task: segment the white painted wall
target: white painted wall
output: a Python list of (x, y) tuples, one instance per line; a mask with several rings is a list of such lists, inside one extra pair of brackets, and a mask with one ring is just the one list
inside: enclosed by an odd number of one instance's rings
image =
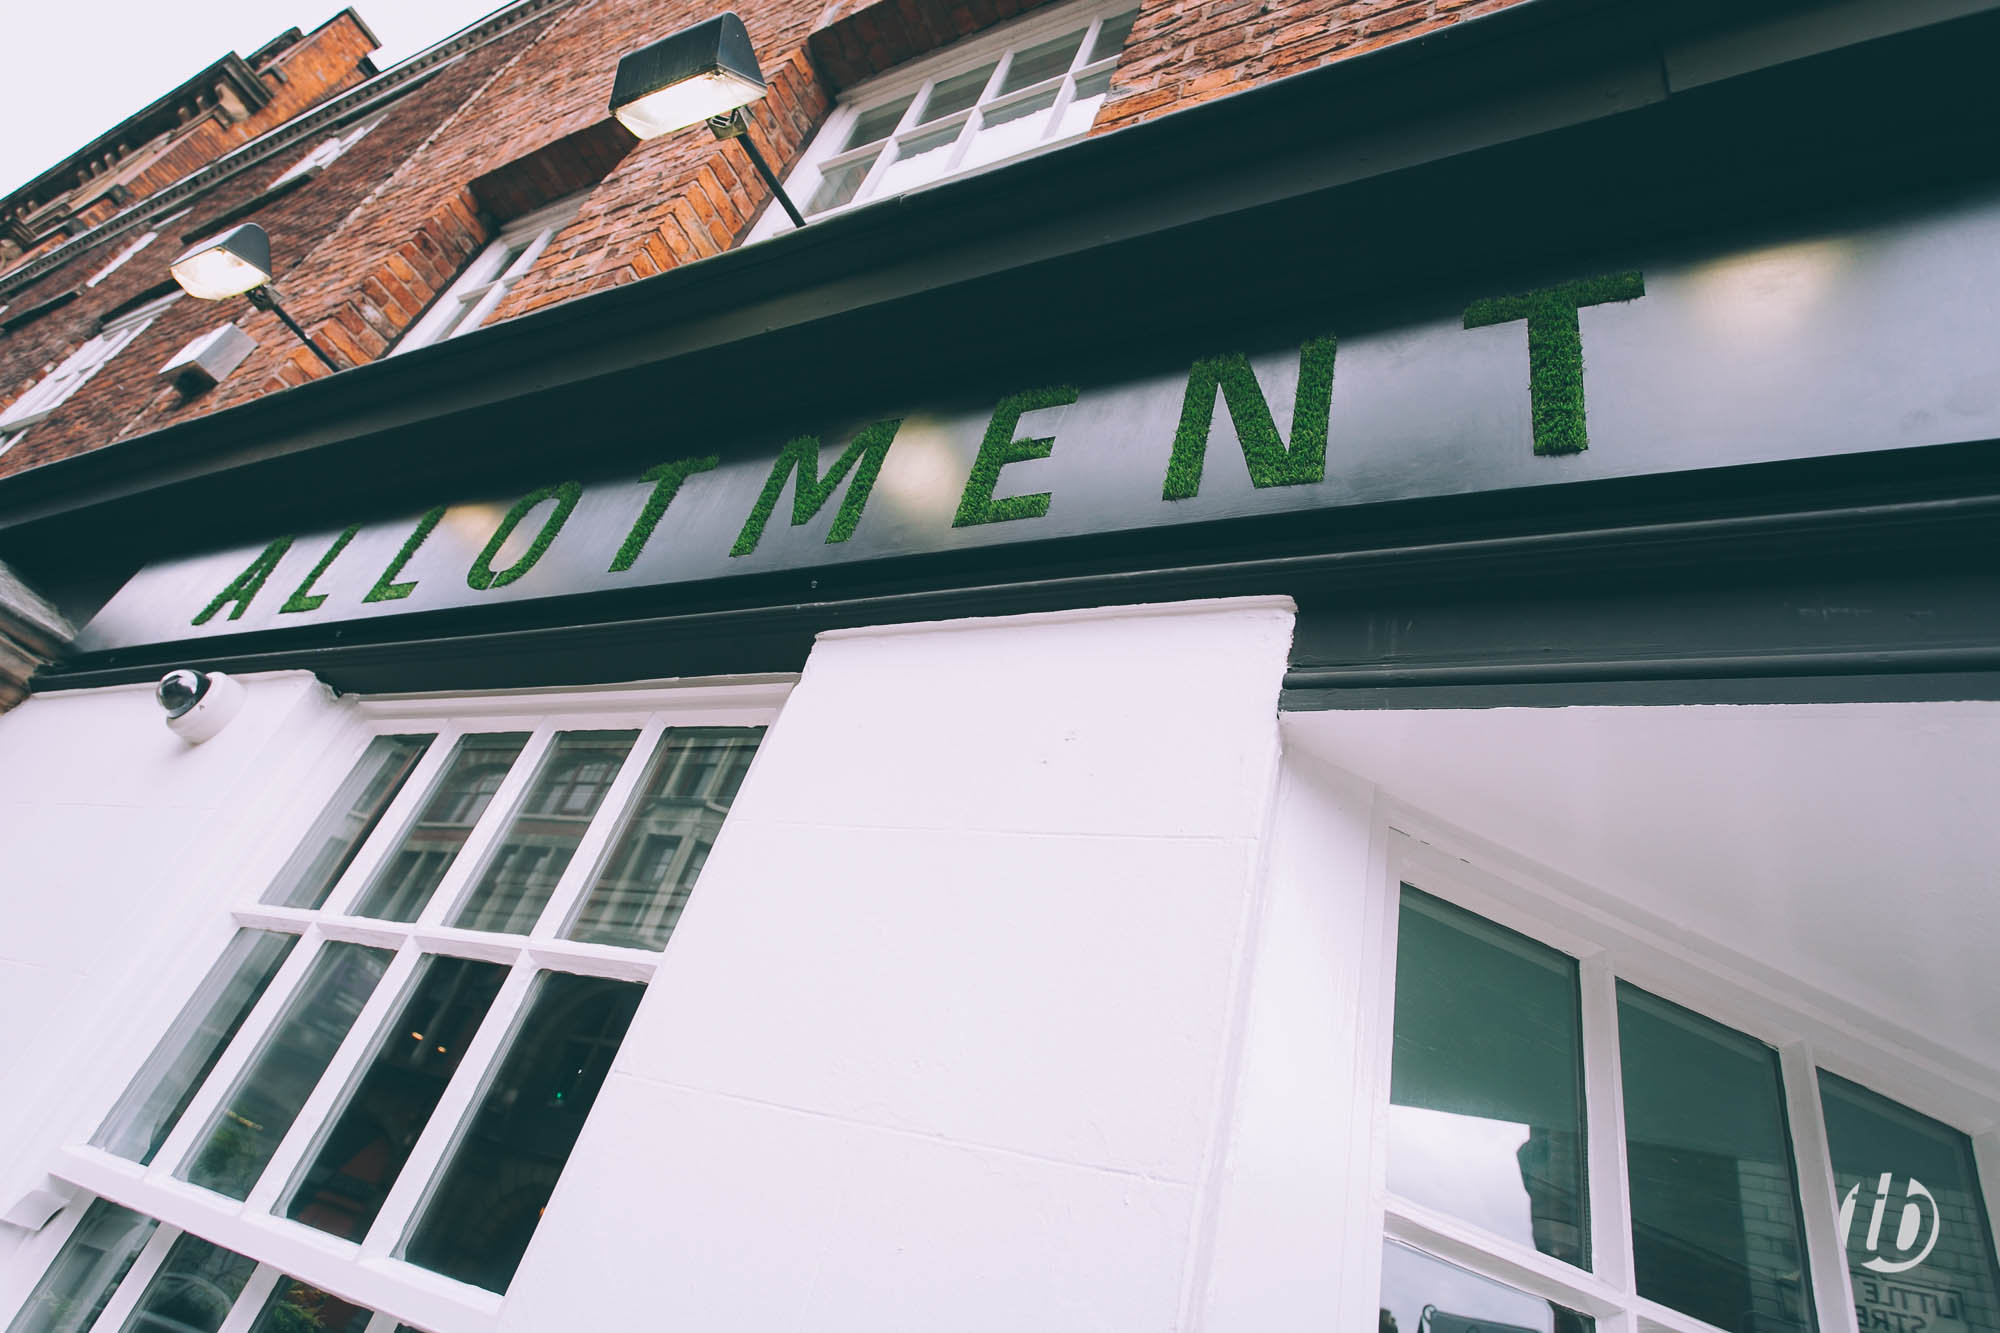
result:
[(1188, 1329), (1212, 1176), (1219, 1151), (1239, 990), (1278, 755), (1275, 701), (1292, 628), (1289, 603), (1254, 600), (873, 629), (824, 636), (743, 790), (502, 1311), (507, 1329), (666, 1327), (844, 1332)]
[[(239, 871), (302, 823), (298, 781), (337, 739), (343, 711), (308, 673), (251, 676), (245, 708), (218, 737), (192, 748), (169, 733), (149, 686), (39, 695), (0, 716), (0, 1067), (11, 1095), (0, 1096), (0, 1213), (46, 1181), (42, 1171), (58, 1143), (86, 1136), (232, 933), (227, 910), (245, 892)], [(9, 1310), (36, 1278), (53, 1242), (0, 1222), (0, 1310)]]

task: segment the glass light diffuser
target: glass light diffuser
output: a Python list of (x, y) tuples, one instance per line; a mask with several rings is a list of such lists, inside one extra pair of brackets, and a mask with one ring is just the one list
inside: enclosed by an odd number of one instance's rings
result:
[(764, 97), (766, 90), (762, 83), (754, 83), (728, 70), (714, 70), (652, 93), (614, 111), (616, 118), (642, 140), (653, 138), (702, 123), (712, 117), (723, 115)]
[(271, 273), (269, 238), (262, 228), (251, 222), (197, 243), (170, 266), (170, 273), (185, 291), (199, 299), (219, 300), (245, 293), (270, 281)]

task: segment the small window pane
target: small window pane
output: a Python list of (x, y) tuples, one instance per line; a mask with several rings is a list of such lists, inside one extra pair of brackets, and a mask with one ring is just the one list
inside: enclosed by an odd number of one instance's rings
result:
[(191, 1234), (184, 1234), (170, 1247), (162, 1266), (149, 1283), (132, 1315), (123, 1326), (123, 1333), (216, 1333), (256, 1268), (255, 1260), (235, 1254)]
[(507, 975), (504, 965), (437, 956), (426, 963), (422, 980), (385, 1036), (360, 1083), (324, 1141), (290, 1205), (286, 1216), (345, 1239), (359, 1241), (373, 1222)]
[(975, 104), (994, 70), (994, 64), (990, 63), (975, 71), (938, 81), (933, 87), (917, 123), (926, 124), (968, 109)]
[(94, 1147), (148, 1165), (298, 941), (296, 936), (256, 930), (240, 930), (91, 1140)]
[(533, 1004), (407, 1244), (404, 1256), (412, 1263), (497, 1293), (505, 1291), (526, 1249), (643, 994), (640, 984), (551, 972), (542, 976)]
[(321, 907), (365, 840), (399, 792), (433, 738), (429, 736), (376, 736), (299, 848), (263, 897), (265, 903), (311, 909)]
[(294, 1279), (282, 1277), (252, 1326), (249, 1333), (365, 1333), (374, 1312), (348, 1303)]
[(1136, 19), (1137, 11), (1133, 10), (1104, 20), (1092, 45), (1086, 63), (1095, 63), (1109, 58), (1120, 53)]
[(93, 1202), (7, 1329), (7, 1333), (82, 1333), (92, 1327), (155, 1230), (156, 1221), (102, 1199)]
[(2000, 1329), (2000, 1277), (1971, 1142), (1965, 1135), (1841, 1078), (1821, 1072), (1819, 1082), (1851, 1278), (1861, 1327), (1912, 1333), (1946, 1333), (1953, 1329)]
[(1090, 128), (1109, 90), (1111, 73), (1107, 70), (1078, 79), (1072, 100), (1065, 108), (1057, 131), (1057, 135), (1064, 136), (1084, 133)]
[(845, 205), (853, 200), (879, 155), (875, 154), (826, 171), (805, 209), (805, 213), (814, 214)]
[(1405, 886), (1400, 907), (1387, 1183), (1393, 1192), (1580, 1267), (1588, 1265), (1579, 987), (1575, 960)]
[(1806, 1278), (1799, 1203), (1776, 1053), (1765, 1045), (1622, 982), (1618, 1002), (1629, 1178), (1638, 1294), (1724, 1329), (1753, 1329), (1760, 1333), (1804, 1333), (1814, 1324)]
[(1017, 52), (995, 96), (1002, 96), (1061, 74), (1069, 68), (1085, 34), (1082, 29), (1048, 42)]
[(1465, 1270), (1393, 1240), (1384, 1245), (1379, 1333), (1591, 1333), (1595, 1322), (1587, 1316)]
[(949, 168), (952, 147), (962, 130), (962, 126), (957, 125), (913, 136), (898, 145), (897, 156), (884, 173), (878, 188), (878, 193), (895, 193), (943, 177)]
[(961, 167), (967, 168), (998, 160), (1033, 147), (1044, 137), (1049, 111), (1057, 100), (1058, 89), (1052, 88), (982, 112), (980, 124), (961, 163)]
[(348, 943), (326, 945), (290, 1005), (206, 1128), (200, 1145), (192, 1152), (181, 1178), (239, 1200), (246, 1198), (366, 1002), (393, 956), (390, 951)]
[(418, 820), (355, 908), (356, 915), (406, 922), (417, 919), (529, 739), (528, 733), (495, 733), (463, 737)]
[(534, 926), (637, 738), (637, 731), (578, 731), (558, 734), (520, 810), (469, 897), (450, 922), (456, 927), (516, 934), (527, 934)]
[(841, 151), (851, 150), (881, 141), (893, 131), (910, 105), (914, 97), (905, 97), (888, 104), (860, 113)]
[(705, 857), (746, 774), (762, 734), (762, 727), (670, 730), (663, 739), (633, 809), (568, 935), (575, 940), (654, 949), (664, 948), (693, 887)]

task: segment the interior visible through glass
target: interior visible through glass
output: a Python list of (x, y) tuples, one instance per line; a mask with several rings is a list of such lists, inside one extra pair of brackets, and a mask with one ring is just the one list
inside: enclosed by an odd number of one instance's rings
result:
[(1590, 1317), (1475, 1274), (1396, 1241), (1385, 1242), (1378, 1333), (1592, 1333), (1594, 1322)]
[(91, 1139), (92, 1145), (143, 1164), (149, 1163), (297, 943), (297, 936), (248, 929), (239, 931)]
[(190, 1233), (176, 1239), (123, 1327), (123, 1333), (217, 1333), (255, 1269), (255, 1261), (222, 1248)]
[(2000, 1329), (2000, 1275), (1971, 1141), (1964, 1134), (1838, 1076), (1820, 1072), (1819, 1082), (1851, 1281), (1861, 1329), (1903, 1333), (1952, 1333), (1959, 1329)]
[(280, 1279), (248, 1333), (364, 1333), (373, 1317), (372, 1311), (348, 1303), (288, 1276)]
[(409, 1262), (486, 1289), (504, 1293), (528, 1245), (645, 989), (641, 984), (551, 972), (540, 978), (532, 1005), (403, 1250)]
[(637, 731), (577, 731), (559, 733), (520, 809), (470, 895), (450, 921), (455, 927), (525, 935), (533, 928), (637, 738)]
[(462, 738), (419, 817), (354, 909), (357, 915), (404, 922), (416, 920), (445, 875), (528, 740), (528, 732), (476, 734)]
[(1617, 991), (1628, 1170), (1638, 1294), (1726, 1330), (1753, 1329), (1760, 1333), (1805, 1333), (1814, 1326), (1803, 1249), (1800, 1205), (1776, 1052), (1761, 1043), (1621, 981)]
[(374, 1054), (360, 1082), (320, 1146), (288, 1208), (286, 1216), (344, 1239), (359, 1241), (375, 1219), (505, 979), (508, 969), (498, 964), (441, 956), (427, 960), (421, 979)]
[(1387, 1184), (1394, 1193), (1581, 1268), (1589, 1263), (1578, 972), (1575, 960), (1404, 885), (1399, 917)]
[(94, 1200), (7, 1328), (6, 1333), (82, 1333), (92, 1327), (156, 1229), (156, 1221), (103, 1199)]
[(315, 910), (320, 908), (432, 742), (432, 736), (376, 736), (264, 896), (263, 902)]
[(662, 950), (677, 923), (718, 832), (743, 781), (763, 733), (763, 728), (691, 728), (670, 730), (664, 735), (634, 805), (567, 935), (574, 940)]
[(379, 981), (393, 955), (391, 951), (342, 942), (326, 944), (283, 1015), (213, 1117), (180, 1174), (184, 1180), (239, 1200), (247, 1197)]

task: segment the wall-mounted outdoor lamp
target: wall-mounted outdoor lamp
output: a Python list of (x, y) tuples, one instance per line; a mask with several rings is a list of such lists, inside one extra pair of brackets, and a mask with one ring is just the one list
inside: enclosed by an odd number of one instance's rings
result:
[(609, 106), (616, 118), (641, 139), (649, 139), (705, 122), (718, 139), (737, 139), (796, 226), (806, 223), (748, 134), (749, 122), (743, 108), (767, 93), (744, 22), (734, 12), (725, 12), (621, 57)]
[(170, 266), (170, 273), (187, 294), (206, 300), (220, 300), (242, 294), (257, 308), (271, 311), (333, 372), (342, 369), (279, 304), (279, 294), (270, 280), (272, 268), (269, 236), (262, 227), (254, 223), (244, 223), (197, 243)]

